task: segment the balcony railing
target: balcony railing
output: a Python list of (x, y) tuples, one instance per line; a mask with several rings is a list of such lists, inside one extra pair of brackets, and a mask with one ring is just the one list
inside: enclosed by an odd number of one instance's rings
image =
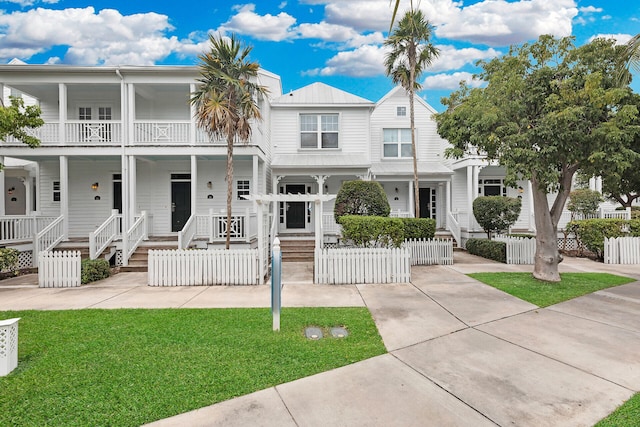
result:
[(190, 122), (188, 121), (138, 121), (134, 122), (134, 143), (147, 144), (160, 144), (164, 145), (171, 144), (185, 144), (190, 142)]
[[(27, 134), (35, 137), (41, 141), (41, 145), (54, 145), (59, 144), (59, 123), (53, 122), (49, 122), (38, 128), (26, 128), (25, 130)], [(6, 146), (11, 146), (15, 145), (22, 146), (22, 143), (12, 136), (8, 136), (2, 144)]]
[(91, 145), (119, 145), (122, 141), (122, 126), (120, 121), (72, 121), (65, 123), (65, 132), (67, 144)]

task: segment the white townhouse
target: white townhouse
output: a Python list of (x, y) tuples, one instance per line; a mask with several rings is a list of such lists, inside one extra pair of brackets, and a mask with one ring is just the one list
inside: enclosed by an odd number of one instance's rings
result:
[[(226, 141), (212, 140), (197, 125), (189, 98), (196, 87), (197, 67), (180, 66), (73, 66), (12, 64), (0, 66), (0, 90), (7, 103), (9, 94), (40, 105), (45, 125), (34, 131), (42, 146), (32, 149), (10, 138), (0, 142), (0, 161), (6, 166), (0, 175), (0, 246), (12, 245), (22, 250), (25, 259), (42, 250), (71, 245), (87, 247), (91, 257), (115, 258), (116, 263), (127, 265), (139, 246), (206, 247), (224, 242), (226, 222)], [(381, 182), (395, 216), (413, 217), (415, 202), (408, 97), (401, 87), (394, 88), (376, 103), (319, 82), (283, 95), (279, 76), (260, 69), (257, 83), (269, 87), (269, 95), (257, 100), (264, 120), (255, 122), (250, 142), (234, 146), (232, 243), (237, 246), (257, 247), (260, 235), (263, 240), (277, 233), (284, 240), (309, 240), (311, 248), (335, 241), (339, 230), (333, 218), (334, 198), (344, 180), (371, 179)], [(522, 197), (523, 211), (514, 229), (534, 232), (530, 185), (523, 181), (516, 190), (504, 186), (505, 171), (475, 154), (461, 159), (446, 159), (447, 141), (438, 136), (433, 115), (436, 111), (421, 98), (415, 98), (420, 207), (421, 216), (435, 219), (440, 234), (449, 234), (460, 244), (480, 230), (471, 213), (473, 200), (480, 194)]]

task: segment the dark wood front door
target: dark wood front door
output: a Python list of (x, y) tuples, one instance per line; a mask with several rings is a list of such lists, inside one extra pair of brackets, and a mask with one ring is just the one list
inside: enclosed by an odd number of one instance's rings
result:
[(191, 214), (191, 183), (183, 181), (172, 181), (171, 186), (171, 231), (176, 232), (181, 231)]
[[(305, 202), (286, 202), (286, 229), (305, 229)], [(305, 185), (287, 185), (286, 190), (287, 194), (305, 194)]]
[(419, 191), (420, 213), (420, 218), (431, 218), (432, 207), (432, 193), (430, 188), (420, 188)]

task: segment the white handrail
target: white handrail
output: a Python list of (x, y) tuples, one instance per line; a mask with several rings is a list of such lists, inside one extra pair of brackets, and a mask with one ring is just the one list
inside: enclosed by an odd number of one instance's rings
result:
[(89, 237), (90, 259), (95, 259), (118, 237), (121, 233), (121, 215), (119, 214), (117, 209), (113, 209), (110, 217), (105, 220), (95, 231), (90, 233)]
[(184, 225), (183, 229), (179, 231), (178, 236), (178, 249), (186, 249), (189, 245), (195, 236), (197, 231), (197, 226), (196, 215), (192, 214)]
[(29, 216), (21, 215), (0, 216), (0, 244), (14, 243), (32, 241), (35, 235), (56, 219), (58, 217), (42, 217), (33, 215)]
[(460, 225), (454, 216), (451, 212), (447, 212), (447, 225), (451, 233), (456, 241), (457, 245), (462, 246), (461, 243), (461, 229)]
[(54, 248), (57, 244), (61, 242), (64, 236), (63, 221), (65, 216), (59, 216), (35, 236), (34, 241), (33, 255), (34, 265), (37, 265), (38, 254), (42, 251), (48, 251)]
[(135, 251), (141, 242), (148, 239), (147, 228), (147, 212), (142, 210), (141, 214), (123, 237), (123, 265), (128, 266), (128, 260)]

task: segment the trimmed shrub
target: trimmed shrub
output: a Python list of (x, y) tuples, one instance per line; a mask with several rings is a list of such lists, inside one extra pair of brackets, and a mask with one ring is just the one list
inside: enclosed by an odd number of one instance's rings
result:
[(410, 239), (431, 239), (435, 236), (436, 226), (436, 222), (434, 219), (426, 218), (402, 218), (404, 225), (404, 236), (405, 240)]
[(15, 249), (9, 248), (0, 248), (0, 272), (12, 272), (17, 270), (19, 257), (19, 251)]
[(488, 239), (491, 239), (491, 232), (498, 232), (506, 230), (517, 221), (521, 210), (521, 200), (516, 198), (497, 196), (482, 196), (476, 198), (473, 202), (473, 213), (479, 225), (484, 229), (487, 234)]
[(363, 247), (400, 247), (404, 240), (404, 222), (399, 218), (395, 218), (372, 216), (347, 215), (339, 217), (339, 222), (342, 226), (342, 233), (344, 238), (352, 241), (356, 246)]
[(110, 270), (108, 261), (104, 259), (95, 259), (97, 260), (84, 259), (81, 263), (81, 283), (84, 284), (92, 282), (106, 278), (110, 276)]
[(481, 239), (473, 238), (466, 241), (466, 248), (468, 253), (504, 263), (506, 263), (506, 242), (494, 241), (487, 239)]
[(339, 217), (346, 215), (360, 215), (388, 217), (390, 212), (390, 206), (385, 193), (382, 187), (378, 182), (372, 181), (367, 181), (356, 180), (352, 181), (345, 181), (342, 185), (337, 195), (334, 210), (335, 221), (339, 223)]
[(629, 236), (630, 221), (619, 219), (589, 219), (585, 220), (572, 221), (567, 224), (567, 231), (575, 233), (580, 242), (590, 251), (596, 254), (599, 260), (604, 258), (604, 239), (618, 237)]

